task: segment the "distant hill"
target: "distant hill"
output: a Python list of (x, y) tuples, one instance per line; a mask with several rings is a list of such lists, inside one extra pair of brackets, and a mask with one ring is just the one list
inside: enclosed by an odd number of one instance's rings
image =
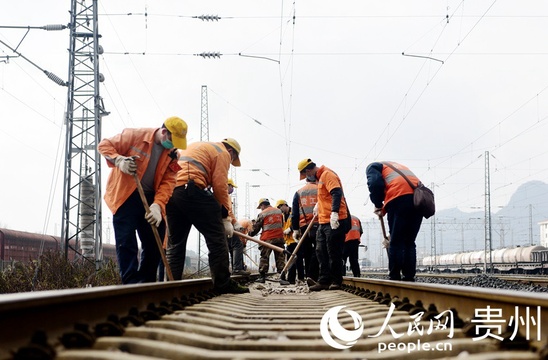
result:
[[(520, 186), (512, 196), (508, 204), (504, 207), (491, 215), (491, 236), (493, 249), (520, 245), (539, 244), (540, 240), (538, 222), (548, 220), (548, 184), (541, 181), (530, 181)], [(465, 213), (456, 208), (440, 210), (436, 214), (436, 254), (485, 249), (485, 238), (484, 211)], [(430, 256), (431, 250), (431, 224), (429, 220), (424, 222), (421, 231), (423, 240), (417, 238), (417, 244), (419, 257), (425, 254)]]

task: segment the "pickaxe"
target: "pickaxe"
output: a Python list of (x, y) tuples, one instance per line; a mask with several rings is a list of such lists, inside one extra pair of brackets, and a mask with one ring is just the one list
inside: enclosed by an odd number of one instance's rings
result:
[(258, 244), (269, 248), (277, 252), (281, 252), (287, 255), (291, 255), (291, 253), (285, 249), (269, 243), (260, 240), (250, 236), (237, 231), (233, 231), (234, 234), (254, 242)]
[(390, 239), (386, 232), (384, 221), (382, 216), (380, 215), (378, 215), (381, 223), (381, 226), (384, 239), (383, 238), (382, 244), (384, 248), (386, 248), (388, 255), (388, 248), (390, 243)]

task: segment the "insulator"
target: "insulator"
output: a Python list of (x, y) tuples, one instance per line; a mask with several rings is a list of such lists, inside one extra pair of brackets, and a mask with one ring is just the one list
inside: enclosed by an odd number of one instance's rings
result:
[(201, 19), (203, 21), (217, 21), (221, 18), (217, 15), (201, 15), (196, 17), (197, 18)]
[(196, 54), (194, 55), (196, 56), (200, 56), (204, 58), (220, 58), (221, 55), (223, 55), (219, 52), (202, 52), (204, 53)]
[(68, 27), (65, 25), (58, 24), (55, 24), (51, 25), (45, 25), (43, 28), (44, 30), (49, 31), (57, 31), (66, 29)]
[(53, 81), (59, 85), (63, 86), (67, 86), (67, 83), (65, 82), (60, 78), (54, 74), (45, 70), (44, 71), (44, 72), (47, 76), (49, 78)]

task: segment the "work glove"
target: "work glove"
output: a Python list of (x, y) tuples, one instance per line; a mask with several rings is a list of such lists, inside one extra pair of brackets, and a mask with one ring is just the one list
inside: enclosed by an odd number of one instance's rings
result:
[(135, 160), (136, 157), (133, 156), (129, 157), (121, 156), (119, 156), (115, 158), (115, 166), (117, 166), (122, 172), (126, 174), (131, 175), (135, 174), (137, 167)]
[(237, 223), (234, 226), (234, 230), (239, 232), (243, 232), (245, 229), (241, 224)]
[(157, 227), (159, 226), (162, 220), (161, 208), (160, 207), (157, 203), (153, 203), (149, 208), (150, 211), (144, 215), (146, 219), (151, 225), (155, 225)]
[(284, 230), (283, 233), (285, 235), (289, 235), (291, 232), (292, 231), (291, 228), (288, 228)]
[(388, 248), (390, 244), (390, 243), (389, 239), (385, 238), (382, 240), (382, 244), (383, 248), (388, 249)]
[(233, 235), (234, 228), (229, 217), (222, 219), (226, 237), (231, 238)]
[(316, 203), (313, 209), (313, 215), (316, 216), (318, 215), (318, 203)]
[(294, 230), (293, 233), (293, 238), (295, 241), (299, 241), (301, 236), (301, 234), (300, 230)]
[(338, 228), (339, 226), (339, 220), (338, 222), (339, 216), (337, 212), (331, 212), (330, 219), (330, 224), (332, 229), (334, 230)]
[(374, 210), (374, 214), (376, 214), (378, 216), (382, 218), (383, 217), (382, 208), (377, 208), (377, 206)]

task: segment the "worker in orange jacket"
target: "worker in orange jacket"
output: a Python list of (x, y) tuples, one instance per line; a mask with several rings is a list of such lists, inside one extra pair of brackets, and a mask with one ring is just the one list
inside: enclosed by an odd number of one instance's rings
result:
[[(113, 225), (115, 233), (117, 258), (123, 284), (146, 282), (155, 282), (156, 272), (161, 256), (151, 226), (157, 226), (161, 238), (165, 233), (165, 225), (162, 214), (175, 186), (175, 178), (178, 170), (176, 149), (186, 149), (187, 124), (179, 117), (169, 117), (160, 128), (125, 129), (122, 133), (101, 141), (98, 146), (98, 151), (106, 158), (108, 167), (113, 168), (109, 176), (104, 200), (113, 214)], [(151, 211), (146, 214), (133, 176), (135, 172), (140, 180)], [(139, 263), (139, 252), (135, 231), (139, 235), (142, 251)]]
[[(284, 249), (283, 229), (284, 221), (283, 215), (281, 210), (273, 207), (270, 203), (269, 199), (265, 198), (261, 198), (258, 203), (257, 209), (261, 210), (256, 219), (252, 229), (248, 234), (253, 237), (261, 231), (261, 240)], [(271, 248), (259, 245), (260, 254), (259, 271), (259, 277), (255, 282), (265, 283), (269, 267), (269, 258), (273, 250)], [(284, 252), (275, 252), (275, 260), (277, 272), (281, 273), (285, 265)]]
[(363, 230), (361, 222), (359, 218), (351, 214), (351, 227), (350, 231), (346, 234), (344, 246), (343, 251), (343, 272), (346, 273), (346, 264), (347, 260), (349, 261), (351, 270), (354, 277), (361, 277), (359, 262), (359, 246), (361, 242), (361, 235), (363, 234)]
[(169, 228), (169, 240), (167, 255), (174, 279), (182, 279), (188, 236), (193, 225), (204, 236), (209, 252), (209, 265), (215, 291), (219, 293), (241, 293), (249, 291), (247, 287), (242, 287), (230, 278), (229, 260), (227, 238), (233, 236), (234, 226), (237, 222), (232, 212), (232, 204), (227, 189), (228, 172), (231, 164), (236, 167), (241, 165), (239, 157), (241, 150), (239, 143), (234, 138), (227, 138), (219, 142), (198, 142), (190, 144), (186, 150), (179, 152), (179, 165), (181, 169), (177, 174), (176, 185), (172, 197), (166, 205), (166, 209)]
[(337, 174), (332, 170), (324, 166), (318, 167), (311, 159), (307, 158), (299, 162), (297, 167), (300, 173), (300, 179), (311, 178), (317, 179), (318, 187), (318, 202), (315, 207), (319, 222), (319, 226), (316, 239), (316, 251), (319, 263), (319, 277), (317, 283), (309, 287), (309, 291), (332, 290), (341, 289), (343, 276), (342, 272), (343, 266), (342, 254), (345, 236), (350, 229), (350, 215), (347, 204), (345, 199), (341, 181)]

